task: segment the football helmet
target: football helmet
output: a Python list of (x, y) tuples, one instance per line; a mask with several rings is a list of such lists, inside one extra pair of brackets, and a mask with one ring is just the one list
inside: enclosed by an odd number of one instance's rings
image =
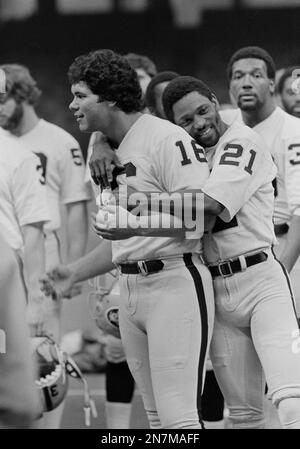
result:
[(67, 353), (63, 352), (55, 341), (49, 335), (32, 337), (32, 347), (37, 369), (37, 373), (38, 377), (35, 381), (37, 388), (39, 389), (44, 412), (48, 412), (54, 409), (60, 405), (66, 396), (68, 388), (68, 375), (83, 382), (84, 392), (84, 408), (85, 422), (86, 426), (90, 426), (90, 416), (97, 417), (97, 411), (93, 399), (91, 398), (87, 382), (76, 363)]
[(34, 356), (37, 369), (37, 378), (35, 381), (37, 387), (40, 393), (44, 412), (48, 412), (59, 406), (66, 396), (68, 388), (68, 380), (66, 372), (65, 357), (58, 345), (48, 336), (39, 336), (31, 338), (32, 342), (33, 356)]
[[(114, 336), (120, 339), (119, 320), (119, 313), (120, 295), (112, 293), (108, 290), (103, 288), (101, 288), (96, 291), (89, 294), (89, 305), (92, 310), (92, 316), (96, 323), (97, 327), (106, 333)], [(93, 304), (91, 307), (91, 303)]]

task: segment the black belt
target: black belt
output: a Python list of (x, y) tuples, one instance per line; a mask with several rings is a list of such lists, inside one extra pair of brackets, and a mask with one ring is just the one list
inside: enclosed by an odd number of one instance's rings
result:
[[(213, 278), (214, 277), (220, 276), (225, 277), (230, 276), (243, 270), (240, 260), (238, 258), (236, 259), (230, 260), (222, 262), (216, 265), (208, 266)], [(268, 256), (265, 252), (260, 252), (255, 254), (251, 255), (245, 257), (246, 266), (249, 267), (264, 261), (267, 260)]]
[(287, 233), (289, 229), (289, 225), (286, 223), (282, 223), (284, 224), (275, 224), (274, 227), (274, 231), (276, 236), (281, 236)]
[(119, 265), (122, 274), (141, 274), (145, 275), (161, 271), (163, 269), (164, 265), (163, 261), (158, 259), (157, 260), (141, 261), (132, 263), (120, 264)]

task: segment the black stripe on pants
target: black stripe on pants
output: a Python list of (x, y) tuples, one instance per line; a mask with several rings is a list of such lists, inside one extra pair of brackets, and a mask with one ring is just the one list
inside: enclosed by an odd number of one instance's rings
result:
[(289, 276), (285, 267), (276, 256), (272, 246), (271, 250), (275, 259), (279, 264), (282, 270), (287, 282), (290, 293), (293, 308), (298, 325), (298, 327), (300, 327), (295, 306), (295, 300), (292, 289)]
[(202, 388), (204, 367), (205, 359), (205, 355), (207, 350), (208, 338), (208, 321), (207, 310), (204, 291), (201, 276), (197, 268), (193, 263), (191, 254), (185, 254), (183, 257), (186, 266), (190, 273), (192, 277), (194, 282), (197, 295), (200, 312), (201, 326), (201, 344), (199, 361), (198, 366), (198, 381), (197, 402), (198, 414), (200, 423), (203, 429), (204, 425), (202, 419), (201, 402)]

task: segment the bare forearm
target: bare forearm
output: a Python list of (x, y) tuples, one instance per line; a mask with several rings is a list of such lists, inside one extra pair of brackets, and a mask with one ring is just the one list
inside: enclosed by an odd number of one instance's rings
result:
[(73, 282), (81, 282), (110, 271), (116, 267), (112, 262), (111, 242), (103, 240), (95, 249), (90, 252), (73, 263), (69, 264), (69, 267), (73, 274)]
[(44, 237), (42, 229), (42, 225), (37, 224), (35, 225), (27, 225), (23, 227), (24, 245), (24, 269), (26, 282), (29, 292), (33, 295), (38, 294), (40, 291), (39, 277), (45, 272), (45, 254)]
[(300, 253), (300, 216), (293, 216), (289, 228), (288, 234), (287, 234), (285, 246), (282, 254), (280, 260), (286, 268), (289, 273), (292, 269)]
[(88, 203), (81, 201), (83, 202), (72, 203), (67, 206), (67, 260), (71, 262), (76, 260), (83, 256), (86, 250), (88, 231), (87, 204)]

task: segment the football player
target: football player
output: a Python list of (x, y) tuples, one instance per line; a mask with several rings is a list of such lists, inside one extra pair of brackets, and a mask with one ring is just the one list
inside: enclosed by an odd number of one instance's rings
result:
[[(71, 135), (61, 128), (41, 118), (37, 114), (36, 109), (41, 93), (35, 81), (26, 67), (16, 64), (5, 64), (1, 66), (6, 76), (7, 92), (1, 103), (0, 126), (11, 135), (16, 136), (25, 149), (24, 153), (34, 153), (39, 159), (38, 168), (41, 182), (45, 187), (47, 194), (46, 202), (49, 208), (51, 220), (45, 226), (46, 269), (56, 266), (61, 260), (60, 243), (58, 233), (61, 227), (61, 205), (65, 206), (66, 214), (67, 259), (71, 261), (81, 256), (85, 250), (87, 239), (87, 212), (86, 205), (91, 195), (84, 182), (85, 166), (81, 151), (78, 143)], [(60, 338), (61, 301), (53, 301), (49, 306), (47, 325), (45, 331), (58, 342)], [(63, 404), (50, 414), (45, 415), (44, 427), (56, 428), (59, 426)]]
[(283, 71), (277, 83), (276, 88), (276, 92), (280, 97), (282, 106), (285, 111), (290, 114), (300, 119), (300, 84), (297, 80), (297, 78), (300, 74), (300, 67), (289, 67)]
[(275, 231), (279, 244), (273, 247), (277, 256), (291, 274), (291, 278), (295, 289), (297, 312), (299, 316), (300, 302), (298, 283), (299, 270), (297, 261), (300, 251), (300, 170), (298, 150), (300, 143), (300, 122), (298, 118), (289, 114), (276, 105), (274, 96), (275, 86), (275, 64), (270, 54), (260, 47), (245, 47), (237, 51), (231, 58), (228, 64), (227, 73), (230, 86), (230, 93), (238, 105), (238, 109), (220, 112), (223, 118), (227, 123), (237, 120), (251, 127), (260, 134), (266, 144), (266, 148), (271, 152), (278, 170), (276, 180), (274, 218)]

